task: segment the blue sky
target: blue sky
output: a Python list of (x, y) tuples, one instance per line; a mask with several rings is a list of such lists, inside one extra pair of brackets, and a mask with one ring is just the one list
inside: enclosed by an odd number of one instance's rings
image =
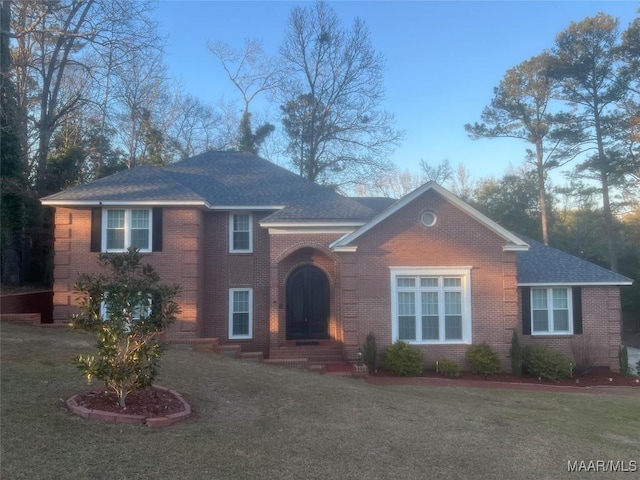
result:
[[(401, 168), (417, 171), (421, 158), (434, 165), (446, 158), (454, 167), (461, 163), (469, 169), (473, 178), (502, 175), (509, 165), (521, 165), (527, 144), (514, 140), (500, 139), (471, 141), (466, 135), (464, 124), (479, 121), (482, 109), (491, 101), (493, 90), (508, 69), (554, 45), (554, 36), (574, 22), (602, 11), (619, 19), (622, 31), (636, 17), (640, 1), (337, 1), (329, 3), (346, 26), (356, 17), (363, 19), (368, 27), (373, 45), (386, 59), (385, 85), (387, 97), (382, 107), (395, 115), (397, 128), (405, 131), (404, 141), (391, 158)], [(266, 53), (275, 54), (283, 40), (291, 7), (310, 2), (271, 1), (163, 1), (157, 6), (156, 14), (161, 34), (167, 37), (167, 61), (171, 74), (181, 80), (187, 92), (207, 102), (216, 102), (221, 99), (240, 100), (239, 94), (206, 46), (208, 41), (221, 40), (235, 47), (242, 47), (246, 38), (262, 38)]]

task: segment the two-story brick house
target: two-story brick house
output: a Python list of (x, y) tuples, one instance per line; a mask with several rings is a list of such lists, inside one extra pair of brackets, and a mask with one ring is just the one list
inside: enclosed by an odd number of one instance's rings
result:
[(368, 333), (373, 331), (381, 348), (399, 339), (424, 347), (428, 363), (445, 356), (462, 362), (468, 345), (487, 342), (499, 352), (505, 364), (513, 330), (519, 332), (523, 343), (544, 342), (571, 354), (578, 344), (589, 345), (597, 363), (616, 369), (620, 337), (620, 286), (632, 284), (630, 279), (509, 232), (435, 183), (428, 183), (398, 201), (379, 198), (347, 198), (249, 153), (210, 152), (161, 168), (142, 166), (46, 197), (41, 203), (55, 208), (54, 319), (63, 323), (77, 309), (73, 285), (79, 273), (97, 271), (97, 252), (119, 252), (132, 245), (147, 253), (145, 260), (154, 265), (165, 282), (175, 282), (182, 286), (180, 321), (168, 332), (175, 337), (217, 337), (221, 343), (273, 356), (298, 343), (311, 350), (316, 344), (331, 345), (346, 359), (354, 360)]

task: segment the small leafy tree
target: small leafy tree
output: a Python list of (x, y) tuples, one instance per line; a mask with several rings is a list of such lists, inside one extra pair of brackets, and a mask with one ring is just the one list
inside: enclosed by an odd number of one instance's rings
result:
[(180, 306), (173, 300), (179, 291), (179, 286), (162, 284), (158, 275), (150, 264), (142, 265), (142, 256), (137, 249), (131, 248), (125, 253), (101, 253), (98, 261), (104, 271), (100, 274), (81, 274), (74, 287), (79, 296), (81, 315), (74, 315), (72, 320), (75, 327), (97, 332), (97, 356), (78, 355), (74, 361), (90, 382), (95, 376), (116, 393), (120, 406), (126, 409), (126, 398), (129, 393), (149, 387), (155, 378), (162, 351), (157, 335), (175, 319)]

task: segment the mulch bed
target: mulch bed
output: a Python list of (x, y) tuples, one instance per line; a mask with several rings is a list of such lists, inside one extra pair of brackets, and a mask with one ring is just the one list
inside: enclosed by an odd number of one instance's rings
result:
[(169, 391), (152, 388), (148, 388), (143, 390), (128, 394), (126, 398), (127, 409), (120, 407), (116, 394), (112, 391), (101, 389), (97, 389), (80, 394), (76, 399), (77, 404), (90, 410), (96, 410), (113, 413), (132, 415), (139, 415), (147, 418), (164, 417), (168, 415), (183, 412), (185, 408), (184, 404)]

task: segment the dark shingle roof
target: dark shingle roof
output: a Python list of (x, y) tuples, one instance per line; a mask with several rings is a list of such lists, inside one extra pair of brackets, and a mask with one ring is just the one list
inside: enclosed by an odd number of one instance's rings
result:
[(46, 197), (42, 200), (52, 203), (74, 201), (78, 202), (87, 201), (133, 201), (160, 201), (170, 199), (174, 201), (202, 201), (203, 199), (193, 191), (159, 170), (149, 165), (143, 165), (132, 169), (122, 171), (86, 184), (81, 185)]
[(517, 279), (519, 284), (612, 284), (616, 285), (629, 284), (633, 281), (624, 276), (554, 248), (525, 237), (519, 236), (531, 246), (527, 252), (518, 252), (516, 257), (517, 267)]
[(364, 205), (373, 210), (379, 213), (386, 209), (397, 201), (396, 199), (387, 197), (349, 197), (353, 200)]
[(106, 201), (130, 202), (141, 201), (173, 202), (178, 201), (200, 201), (210, 206), (251, 207), (277, 207), (282, 208), (263, 221), (313, 221), (342, 220), (365, 221), (377, 213), (366, 206), (338, 194), (332, 190), (315, 184), (254, 154), (235, 152), (207, 152), (159, 169), (146, 165), (112, 175), (99, 180), (46, 197), (42, 201), (54, 205), (59, 202)]

